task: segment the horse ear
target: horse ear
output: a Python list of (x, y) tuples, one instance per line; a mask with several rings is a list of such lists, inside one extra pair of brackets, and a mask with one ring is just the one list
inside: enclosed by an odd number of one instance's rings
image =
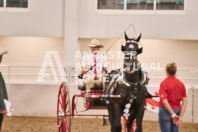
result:
[(129, 39), (125, 31), (125, 40), (128, 40)]
[(121, 48), (122, 52), (125, 51), (125, 46), (122, 45)]
[(139, 42), (141, 38), (141, 32), (139, 36), (136, 40), (136, 42)]

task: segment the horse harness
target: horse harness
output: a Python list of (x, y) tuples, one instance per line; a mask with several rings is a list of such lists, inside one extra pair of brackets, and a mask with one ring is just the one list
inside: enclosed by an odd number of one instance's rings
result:
[[(123, 71), (120, 71), (118, 74), (113, 77), (107, 90), (108, 91), (110, 92), (106, 93), (107, 94), (113, 95), (115, 90), (116, 89), (118, 84), (123, 85), (130, 88), (134, 88), (133, 89), (129, 97), (130, 98), (127, 98), (128, 103), (126, 104), (123, 112), (123, 116), (128, 120), (128, 116), (129, 117), (131, 113), (130, 114), (130, 109), (132, 104), (137, 97), (138, 92), (139, 92), (142, 87), (147, 87), (148, 82), (149, 80), (148, 73), (145, 71), (141, 71), (142, 77), (140, 81), (136, 83), (132, 83), (126, 80), (125, 76), (123, 75)], [(109, 100), (106, 100), (107, 105), (109, 102)], [(123, 97), (122, 94), (121, 97)]]

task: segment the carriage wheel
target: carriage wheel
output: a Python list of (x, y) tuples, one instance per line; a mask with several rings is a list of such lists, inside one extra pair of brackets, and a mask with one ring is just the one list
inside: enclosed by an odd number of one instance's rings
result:
[(69, 92), (68, 87), (65, 83), (62, 83), (59, 89), (58, 97), (57, 108), (57, 124), (58, 132), (71, 132), (71, 109)]

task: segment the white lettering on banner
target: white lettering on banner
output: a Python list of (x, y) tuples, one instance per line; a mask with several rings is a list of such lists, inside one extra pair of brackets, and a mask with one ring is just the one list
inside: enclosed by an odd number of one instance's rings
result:
[(82, 59), (81, 52), (80, 51), (76, 51), (75, 58), (75, 59), (79, 59), (77, 58)]
[(163, 71), (163, 68), (161, 68), (160, 63), (157, 63), (157, 71)]
[(52, 56), (54, 57), (56, 64), (57, 69), (58, 67), (59, 74), (61, 77), (61, 81), (63, 82), (67, 82), (66, 76), (64, 70), (63, 66), (61, 62), (61, 59), (60, 59), (58, 51), (46, 51), (46, 52), (41, 68), (39, 74), (37, 78), (37, 82), (41, 82), (41, 83), (45, 82), (44, 78), (46, 77), (50, 77), (50, 74), (46, 72), (47, 67), (49, 66), (52, 72), (55, 82), (57, 82), (58, 84), (59, 80), (55, 69), (55, 67), (52, 60)]

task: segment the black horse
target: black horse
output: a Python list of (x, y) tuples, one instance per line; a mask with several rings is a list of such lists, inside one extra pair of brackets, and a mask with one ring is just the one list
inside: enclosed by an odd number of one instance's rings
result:
[(140, 35), (137, 39), (131, 38), (133, 39), (129, 39), (125, 32), (125, 36), (126, 44), (125, 46), (122, 45), (121, 49), (124, 54), (124, 64), (123, 69), (114, 70), (109, 73), (108, 76), (108, 80), (106, 80), (105, 93), (107, 95), (121, 95), (121, 98), (112, 98), (106, 99), (106, 102), (108, 110), (109, 115), (109, 119), (111, 126), (111, 132), (121, 132), (122, 128), (121, 123), (121, 116), (123, 116), (128, 120), (127, 123), (127, 131), (130, 132), (134, 119), (136, 119), (136, 121), (137, 127), (136, 132), (142, 132), (142, 122), (144, 114), (144, 109), (146, 101), (146, 96), (147, 90), (145, 86), (148, 82), (148, 78), (147, 73), (142, 70), (141, 68), (141, 64), (138, 62), (137, 57), (138, 54), (142, 53), (142, 48), (138, 48), (138, 42), (139, 42), (141, 38), (141, 33)]

